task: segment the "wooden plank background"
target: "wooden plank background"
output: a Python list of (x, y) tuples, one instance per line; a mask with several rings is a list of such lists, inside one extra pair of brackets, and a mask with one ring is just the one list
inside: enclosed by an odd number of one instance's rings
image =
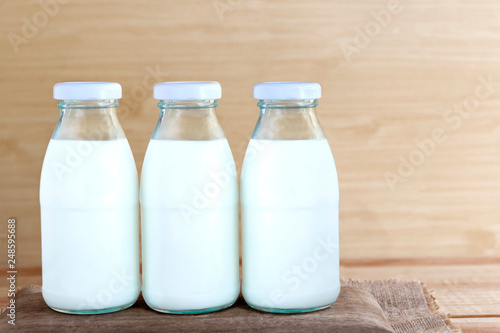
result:
[[(0, 5), (0, 190), (1, 218), (15, 217), (18, 221), (18, 265), (40, 267), (40, 228), (38, 194), (39, 177), (45, 149), (58, 117), (57, 102), (52, 99), (52, 87), (56, 82), (85, 80), (121, 82), (124, 90), (120, 118), (132, 147), (139, 172), (158, 113), (151, 86), (156, 81), (185, 80), (216, 80), (222, 84), (223, 92), (218, 113), (239, 167), (258, 115), (257, 101), (252, 98), (252, 84), (263, 81), (299, 80), (320, 82), (324, 90), (317, 113), (332, 147), (338, 168), (341, 194), (341, 258), (498, 257), (500, 251), (500, 2), (492, 0), (394, 0), (290, 1), (237, 0), (181, 1), (79, 0), (41, 1), (53, 4), (44, 10), (38, 1), (3, 0)], [(426, 142), (441, 130), (440, 138), (425, 155), (415, 141)], [(417, 166), (399, 173), (400, 158), (413, 160)], [(464, 102), (472, 112), (462, 115), (452, 108)], [(392, 189), (386, 178), (388, 173), (400, 177)], [(6, 224), (2, 222), (1, 240), (4, 249)], [(358, 31), (369, 31), (370, 36), (364, 37)], [(476, 95), (482, 98), (478, 104), (473, 104)]]

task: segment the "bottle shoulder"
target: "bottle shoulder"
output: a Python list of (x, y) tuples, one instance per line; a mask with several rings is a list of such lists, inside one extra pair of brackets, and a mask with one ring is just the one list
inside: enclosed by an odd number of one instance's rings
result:
[(142, 169), (141, 178), (141, 203), (150, 207), (157, 207), (174, 209), (183, 206), (190, 206), (200, 198), (207, 198), (209, 207), (233, 205), (238, 201), (238, 185), (235, 164), (229, 145), (226, 139), (200, 141), (186, 140), (159, 140), (153, 139), (149, 143)]
[(138, 189), (138, 179), (136, 165), (127, 139), (99, 141), (73, 140), (63, 140), (51, 139), (47, 148), (42, 168), (40, 184), (40, 202), (48, 204), (65, 203), (61, 206), (86, 206), (93, 207), (119, 204), (119, 200), (125, 203), (137, 201)]
[(330, 205), (338, 204), (338, 182), (335, 164), (330, 148), (326, 139), (318, 140), (251, 140), (245, 158), (242, 169), (240, 186), (241, 186), (240, 196), (242, 204), (251, 205), (283, 207), (292, 206), (300, 207)]

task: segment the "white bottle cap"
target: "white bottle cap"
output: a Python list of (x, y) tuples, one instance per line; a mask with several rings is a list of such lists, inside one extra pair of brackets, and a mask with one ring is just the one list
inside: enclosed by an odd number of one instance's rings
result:
[(321, 97), (321, 88), (320, 84), (311, 82), (265, 82), (261, 83), (254, 84), (253, 94), (254, 98), (262, 100), (297, 100), (316, 99)]
[(165, 82), (159, 83), (154, 86), (154, 98), (160, 100), (209, 100), (221, 98), (221, 87), (219, 83), (214, 81), (177, 81), (175, 82)]
[(59, 100), (97, 100), (120, 99), (122, 96), (122, 89), (120, 83), (106, 82), (64, 82), (62, 83), (57, 83), (53, 89), (53, 98)]

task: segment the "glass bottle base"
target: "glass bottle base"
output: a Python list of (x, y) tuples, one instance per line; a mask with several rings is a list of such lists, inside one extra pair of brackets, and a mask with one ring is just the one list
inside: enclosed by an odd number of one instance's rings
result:
[(254, 309), (265, 312), (274, 313), (288, 314), (293, 313), (303, 313), (308, 312), (319, 311), (328, 308), (334, 303), (323, 306), (310, 308), (300, 309), (284, 309), (274, 308), (262, 307), (247, 303), (248, 305)]
[(151, 307), (150, 308), (158, 312), (170, 314), (180, 314), (178, 315), (187, 314), (203, 314), (207, 313), (214, 312), (228, 308), (234, 304), (234, 302), (225, 305), (209, 308), (204, 309), (188, 310), (168, 310)]
[(53, 310), (61, 313), (70, 314), (89, 315), (110, 313), (120, 311), (128, 308), (135, 304), (135, 301), (131, 303), (123, 306), (113, 307), (103, 309), (89, 310), (72, 310), (60, 309), (52, 307), (49, 307)]

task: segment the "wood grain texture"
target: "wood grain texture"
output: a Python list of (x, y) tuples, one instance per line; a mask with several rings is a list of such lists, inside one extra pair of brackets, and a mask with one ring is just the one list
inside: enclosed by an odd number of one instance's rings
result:
[[(341, 254), (343, 258), (446, 257), (500, 256), (500, 144), (500, 70), (497, 63), (500, 52), (500, 2), (493, 0), (400, 1), (401, 11), (391, 15), (387, 23), (347, 60), (341, 48), (355, 45), (357, 29), (373, 28), (375, 20), (373, 13), (388, 10), (387, 0), (255, 1), (177, 1), (150, 0), (148, 4), (127, 0), (73, 0), (59, 6), (46, 21), (38, 1), (5, 0), (1, 2), (0, 35), (0, 155), (0, 207), (2, 220), (12, 215), (18, 219), (19, 265), (40, 266), (40, 236), (38, 194), (39, 177), (45, 149), (59, 113), (52, 97), (52, 86), (60, 81), (96, 80), (121, 82), (124, 90), (120, 118), (132, 147), (139, 171), (158, 113), (151, 87), (156, 81), (177, 80), (218, 80), (224, 88), (218, 113), (239, 168), (257, 116), (256, 102), (252, 97), (252, 87), (255, 82), (279, 80), (307, 80), (321, 82), (324, 94), (317, 113), (332, 146), (338, 167), (341, 193)], [(385, 178), (386, 171), (398, 174), (399, 156), (417, 158), (419, 146), (414, 142), (429, 139), (436, 128), (443, 129), (446, 139), (433, 147), (418, 166), (391, 189)], [(475, 94), (481, 78), (494, 80), (492, 91), (466, 117), (447, 111)], [(23, 37), (23, 18), (29, 21), (36, 19), (40, 27), (25, 36), (16, 53), (10, 39), (14, 34)], [(222, 13), (213, 4), (226, 4)]]
[(452, 322), (454, 325), (460, 327), (463, 333), (498, 333), (500, 326), (500, 318), (473, 318), (471, 319), (453, 319)]

